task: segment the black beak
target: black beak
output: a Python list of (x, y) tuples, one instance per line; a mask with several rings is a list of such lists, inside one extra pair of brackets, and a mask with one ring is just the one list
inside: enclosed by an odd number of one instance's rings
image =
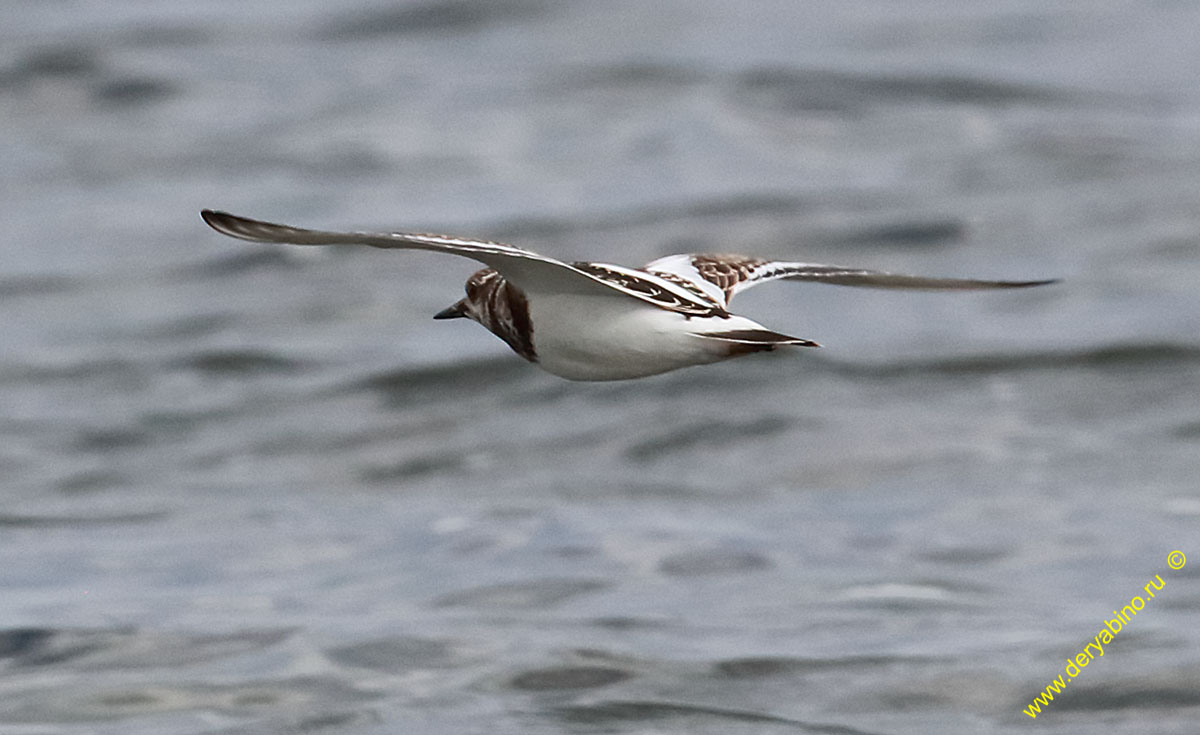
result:
[(460, 318), (465, 317), (465, 298), (450, 306), (434, 315), (433, 318), (437, 320)]

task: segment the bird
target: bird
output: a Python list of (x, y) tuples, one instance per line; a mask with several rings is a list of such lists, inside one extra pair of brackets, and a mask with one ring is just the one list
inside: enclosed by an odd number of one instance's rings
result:
[(914, 276), (860, 268), (783, 261), (733, 254), (678, 254), (659, 258), (638, 269), (604, 262), (566, 262), (511, 245), (484, 240), (408, 232), (348, 232), (315, 230), (256, 220), (204, 208), (201, 218), (218, 233), (251, 242), (425, 250), (464, 256), (486, 266), (468, 277), (464, 297), (432, 317), (441, 320), (465, 318), (475, 321), (505, 342), (517, 355), (559, 377), (579, 381), (608, 381), (640, 378), (785, 347), (820, 347), (817, 342), (780, 333), (729, 310), (730, 299), (750, 287), (781, 280), (888, 289), (971, 290), (1027, 288), (1055, 283), (1058, 279), (1016, 281)]

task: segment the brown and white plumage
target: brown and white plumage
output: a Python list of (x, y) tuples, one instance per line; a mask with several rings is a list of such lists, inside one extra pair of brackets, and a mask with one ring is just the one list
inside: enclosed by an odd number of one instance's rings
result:
[(818, 346), (815, 342), (774, 332), (753, 321), (727, 311), (731, 297), (752, 286), (777, 279), (880, 288), (942, 290), (1008, 289), (1044, 285), (1055, 281), (1000, 281), (912, 276), (845, 267), (769, 260), (738, 255), (681, 254), (661, 258), (640, 269), (604, 263), (564, 262), (503, 243), (427, 234), (316, 231), (259, 221), (211, 210), (202, 210), (203, 220), (220, 233), (243, 240), (310, 245), (352, 245), (445, 252), (471, 258), (488, 266), (472, 275), (466, 285), (466, 296), (434, 318), (470, 317), (501, 338), (519, 355), (554, 374), (577, 380), (613, 380), (646, 376), (784, 346)]
[(708, 283), (708, 294), (726, 307), (734, 295), (756, 285), (776, 280), (788, 280), (885, 289), (932, 290), (975, 290), (1020, 288), (1049, 284), (1056, 280), (1007, 281), (915, 276), (842, 266), (766, 260), (748, 256), (728, 254), (684, 254), (663, 257), (646, 265), (645, 270), (662, 275), (668, 272), (688, 281)]

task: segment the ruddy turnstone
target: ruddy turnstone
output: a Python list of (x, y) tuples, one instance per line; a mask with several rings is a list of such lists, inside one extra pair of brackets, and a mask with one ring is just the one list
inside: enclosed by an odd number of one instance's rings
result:
[(222, 234), (249, 241), (315, 245), (353, 245), (444, 252), (468, 257), (488, 266), (468, 278), (465, 297), (434, 316), (435, 320), (465, 317), (478, 322), (509, 345), (515, 353), (551, 373), (568, 379), (593, 381), (637, 378), (786, 346), (818, 347), (816, 342), (779, 333), (727, 310), (733, 295), (767, 281), (786, 280), (893, 289), (959, 290), (1020, 288), (1049, 284), (1055, 280), (1004, 281), (912, 276), (855, 268), (769, 260), (733, 254), (681, 254), (660, 258), (639, 269), (597, 262), (565, 262), (502, 243), (429, 234), (318, 231), (253, 220), (218, 211), (202, 210), (203, 221)]

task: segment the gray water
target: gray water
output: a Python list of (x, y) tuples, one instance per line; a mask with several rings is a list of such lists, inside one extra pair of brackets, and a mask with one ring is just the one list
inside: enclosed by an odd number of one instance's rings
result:
[[(188, 733), (1018, 733), (1195, 733), (1200, 709), (1200, 118), (1200, 4), (1168, 0), (909, 2), (538, 1), (174, 3), (13, 0), (0, 9), (0, 712), (0, 735)], [(197, 217), (202, 206), (309, 226), (432, 230), (511, 241), (560, 257), (639, 264), (671, 252), (728, 251), (940, 275), (1066, 279), (1055, 287), (996, 294), (911, 294), (777, 284), (739, 296), (739, 312), (824, 345), (615, 384), (569, 383), (536, 370), (475, 324), (428, 318), (458, 298), (473, 262), (420, 252), (312, 251), (250, 245), (216, 236)], [(1021, 711), (1156, 574), (1166, 586), (1036, 720)], [(1176, 572), (1165, 561), (1175, 548), (1196, 559)]]

